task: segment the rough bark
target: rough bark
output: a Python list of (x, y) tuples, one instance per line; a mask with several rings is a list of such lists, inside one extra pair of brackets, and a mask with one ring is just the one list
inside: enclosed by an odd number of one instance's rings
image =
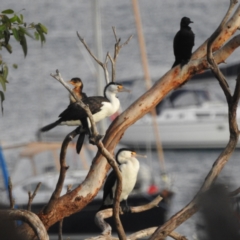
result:
[[(178, 67), (171, 70), (156, 82), (155, 85), (138, 99), (112, 123), (106, 133), (103, 143), (107, 150), (112, 153), (123, 135), (125, 130), (153, 108), (172, 90), (180, 86), (197, 73), (206, 70), (208, 66), (206, 58), (202, 58), (194, 61), (189, 62), (189, 64), (183, 67), (182, 70)], [(69, 193), (59, 198), (56, 203), (52, 211), (48, 214), (39, 213), (39, 217), (43, 222), (47, 229), (56, 222), (63, 218), (72, 214), (82, 209), (95, 197), (102, 185), (109, 168), (107, 162), (103, 156), (98, 152), (92, 163), (90, 170), (84, 182), (80, 186)], [(240, 44), (240, 34), (227, 43), (225, 46), (214, 54), (215, 61), (218, 63), (224, 62)]]

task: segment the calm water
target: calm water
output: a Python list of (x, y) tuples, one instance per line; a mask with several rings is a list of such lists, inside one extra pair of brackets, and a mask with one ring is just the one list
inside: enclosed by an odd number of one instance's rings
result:
[[(0, 2), (2, 9), (12, 8), (18, 11), (25, 8), (23, 13), (27, 22), (35, 21), (36, 23), (41, 22), (48, 27), (49, 31), (46, 43), (42, 49), (38, 42), (29, 41), (29, 52), (27, 58), (23, 59), (23, 53), (17, 45), (13, 43), (13, 53), (10, 57), (3, 49), (2, 56), (9, 65), (15, 63), (19, 66), (17, 70), (10, 68), (9, 81), (4, 108), (4, 116), (0, 116), (0, 141), (14, 143), (35, 140), (35, 133), (39, 127), (54, 120), (62, 110), (66, 107), (68, 103), (66, 90), (49, 75), (59, 69), (65, 80), (79, 75), (84, 82), (84, 90), (89, 95), (96, 94), (96, 82), (95, 71), (91, 60), (75, 35), (77, 30), (93, 50), (94, 46), (94, 39), (92, 9), (91, 1), (75, 0), (68, 2), (62, 0), (58, 1), (37, 0), (33, 1), (22, 1), (10, 0)], [(153, 79), (158, 79), (170, 68), (174, 60), (172, 49), (172, 40), (179, 27), (179, 21), (184, 16), (190, 17), (194, 22), (192, 28), (196, 37), (194, 50), (215, 30), (226, 11), (229, 0), (201, 0), (165, 1), (147, 1), (139, 0), (148, 55), (150, 72)], [(143, 78), (134, 19), (131, 2), (127, 0), (117, 1), (101, 0), (102, 20), (103, 52), (112, 51), (114, 38), (110, 27), (116, 26), (118, 35), (124, 41), (133, 33), (134, 37), (128, 45), (122, 49), (117, 62), (117, 79), (121, 80), (134, 79), (139, 79), (139, 89), (134, 89), (131, 99), (136, 99), (142, 92)], [(172, 187), (176, 194), (169, 215), (179, 210), (191, 200), (218, 155), (219, 151), (212, 150), (204, 151), (171, 151), (165, 151), (166, 168), (172, 180)], [(238, 162), (239, 150), (234, 155), (221, 176), (239, 186)], [(194, 232), (194, 220), (189, 220), (176, 231), (192, 239)], [(160, 180), (156, 153), (149, 154), (149, 164), (152, 164), (154, 175)], [(237, 53), (233, 53), (228, 62), (234, 62), (237, 58)], [(13, 158), (9, 157), (8, 160), (11, 166)], [(126, 98), (124, 94), (120, 99)]]

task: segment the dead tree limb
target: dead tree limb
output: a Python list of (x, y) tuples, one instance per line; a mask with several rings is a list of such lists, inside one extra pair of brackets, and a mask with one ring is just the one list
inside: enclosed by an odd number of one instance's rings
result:
[(28, 201), (27, 210), (30, 211), (31, 211), (31, 205), (33, 200), (37, 193), (37, 192), (41, 185), (41, 182), (39, 182), (36, 187), (32, 195), (30, 190), (28, 193), (29, 197)]
[(120, 44), (121, 40), (122, 39), (117, 37), (116, 28), (114, 27), (112, 27), (115, 38), (116, 44), (115, 42), (114, 50), (114, 54), (113, 59), (109, 53), (107, 55), (111, 62), (112, 66), (112, 82), (115, 82), (116, 74), (116, 63), (117, 57), (122, 47), (128, 44), (131, 39), (132, 39), (133, 35), (130, 36), (122, 45)]
[[(203, 58), (191, 61), (181, 69), (177, 67), (169, 71), (155, 83), (155, 85), (146, 92), (133, 103), (119, 116), (114, 121), (109, 127), (103, 140), (103, 143), (108, 152), (112, 153), (115, 147), (123, 135), (126, 129), (134, 123), (153, 108), (172, 90), (178, 87), (184, 83), (195, 74), (207, 69), (208, 66), (206, 58)], [(95, 157), (89, 172), (84, 182), (71, 192), (59, 198), (54, 207), (54, 215), (51, 214), (45, 215), (40, 212), (39, 216), (43, 222), (47, 229), (62, 218), (70, 215), (77, 211), (79, 211), (87, 205), (97, 194), (103, 183), (110, 166), (108, 164), (105, 158), (98, 152)], [(215, 61), (218, 63), (225, 61), (240, 44), (240, 34), (232, 39), (220, 49), (217, 44), (214, 43), (219, 50), (215, 52), (214, 57)], [(227, 36), (231, 36), (235, 30), (238, 28), (240, 20), (239, 16), (234, 16), (235, 22), (233, 20), (230, 28), (233, 32), (230, 31)], [(68, 202), (68, 207), (62, 203)], [(225, 37), (223, 42), (226, 42), (226, 35)], [(226, 31), (225, 27), (222, 31)]]
[[(109, 209), (107, 209), (97, 212), (95, 216), (95, 222), (99, 227), (102, 231), (102, 233), (101, 234), (105, 236), (110, 236), (111, 234), (111, 226), (106, 222), (103, 220), (113, 216), (113, 211), (110, 207)], [(134, 207), (130, 207), (131, 211), (131, 213), (137, 213), (141, 212), (146, 211), (154, 207), (158, 207), (159, 202), (162, 200), (162, 197), (158, 196), (156, 198), (149, 203), (141, 206)], [(121, 210), (120, 214), (124, 214)], [(129, 235), (127, 238), (129, 239)]]
[(67, 171), (69, 167), (66, 164), (66, 154), (68, 145), (77, 134), (76, 128), (75, 130), (68, 134), (65, 138), (62, 144), (60, 155), (60, 172), (57, 184), (55, 189), (47, 205), (45, 206), (44, 211), (45, 214), (49, 213), (52, 210), (55, 203), (60, 196), (63, 186), (65, 178), (66, 172)]
[(14, 201), (15, 203), (12, 193), (12, 182), (10, 176), (8, 179), (8, 190), (10, 205), (10, 209), (14, 209), (14, 203), (15, 205)]
[[(228, 12), (219, 27), (213, 34), (210, 38), (207, 47), (207, 59), (209, 60), (209, 64), (221, 86), (223, 91), (225, 94), (228, 105), (229, 118), (229, 122), (230, 138), (228, 143), (226, 147), (215, 162), (212, 168), (208, 174), (201, 188), (197, 194), (194, 198), (189, 204), (176, 214), (168, 221), (162, 226), (157, 229), (150, 239), (157, 239), (161, 240), (166, 238), (167, 235), (183, 222), (194, 214), (198, 209), (198, 198), (201, 193), (209, 189), (211, 185), (215, 180), (225, 165), (228, 161), (234, 150), (237, 144), (239, 136), (239, 132), (238, 128), (236, 115), (238, 102), (240, 97), (240, 74), (238, 77), (234, 93), (232, 96), (229, 90), (227, 85), (224, 81), (225, 79), (223, 75), (220, 71), (212, 55), (213, 54), (208, 51), (212, 51), (212, 45), (215, 39), (219, 36), (219, 32), (222, 30), (222, 26), (226, 20)], [(231, 11), (233, 2), (232, 0), (228, 11)]]
[(99, 60), (92, 52), (86, 43), (84, 39), (84, 37), (83, 39), (77, 31), (77, 35), (79, 39), (82, 43), (90, 55), (103, 69), (105, 77), (106, 83), (109, 83), (110, 82), (109, 77), (109, 75), (107, 67), (108, 59), (106, 54), (105, 62), (104, 63)]
[[(221, 32), (218, 37), (217, 37), (213, 43), (212, 47), (212, 51), (214, 52), (221, 48), (224, 43), (237, 31), (240, 25), (240, 20), (239, 16), (240, 12), (240, 6), (238, 6), (235, 12), (229, 20), (224, 26)], [(208, 38), (193, 54), (191, 58), (191, 60), (194, 60), (199, 59), (207, 55), (207, 48)]]
[[(63, 240), (62, 234), (63, 220), (62, 218), (59, 222), (59, 227), (58, 236), (58, 240)], [(67, 193), (71, 191), (72, 187), (72, 185), (68, 185), (67, 188)]]
[[(45, 228), (43, 224), (36, 214), (26, 210), (19, 210), (15, 209), (13, 210), (0, 210), (0, 221), (12, 220), (20, 220), (27, 223), (32, 229), (39, 240), (49, 240), (49, 238)], [(23, 231), (22, 231), (23, 233), (25, 232)]]

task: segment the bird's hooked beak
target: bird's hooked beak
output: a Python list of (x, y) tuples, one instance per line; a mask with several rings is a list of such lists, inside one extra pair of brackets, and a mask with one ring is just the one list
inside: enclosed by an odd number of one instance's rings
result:
[(189, 23), (194, 23), (194, 22), (190, 20)]
[(130, 93), (131, 91), (128, 89), (120, 85), (118, 87), (118, 92), (126, 92)]
[(132, 156), (135, 157), (147, 158), (147, 156), (145, 155), (137, 154), (136, 152), (132, 152)]
[(73, 85), (75, 84), (71, 81), (73, 80), (69, 80), (66, 82), (72, 85)]

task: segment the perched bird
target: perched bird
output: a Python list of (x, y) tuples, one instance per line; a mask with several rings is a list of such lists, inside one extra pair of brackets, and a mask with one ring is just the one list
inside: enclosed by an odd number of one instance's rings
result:
[(177, 33), (174, 38), (173, 47), (175, 57), (175, 61), (172, 67), (172, 68), (179, 64), (181, 64), (181, 67), (187, 63), (191, 57), (192, 53), (192, 49), (194, 45), (194, 40), (195, 36), (190, 27), (189, 26), (190, 23), (194, 23), (187, 17), (183, 17), (181, 20), (180, 25), (180, 29)]
[[(87, 96), (83, 91), (83, 84), (81, 79), (77, 77), (75, 77), (68, 81), (68, 83), (74, 86), (74, 88), (72, 90), (79, 99), (82, 100), (82, 99), (87, 98)], [(69, 94), (70, 103), (72, 103), (76, 102), (75, 98), (71, 95), (73, 94)]]
[[(93, 115), (94, 122), (98, 122), (103, 119), (114, 114), (118, 110), (120, 106), (120, 102), (116, 95), (119, 92), (130, 92), (119, 83), (111, 82), (105, 86), (104, 92), (104, 96), (95, 96), (83, 98), (82, 100), (84, 104), (88, 105), (90, 110)], [(83, 126), (85, 129), (87, 124), (88, 131), (90, 131), (91, 124), (85, 111), (78, 103), (74, 102), (69, 105), (66, 110), (61, 113), (58, 120), (40, 129), (41, 133), (42, 132), (48, 131), (55, 127), (59, 125), (78, 126)]]
[[(122, 192), (120, 198), (120, 204), (123, 212), (127, 212), (131, 211), (127, 203), (127, 199), (129, 195), (132, 191), (133, 190), (137, 180), (137, 177), (139, 169), (139, 162), (136, 157), (138, 155), (133, 151), (129, 149), (123, 148), (117, 152), (116, 156), (116, 160), (119, 165), (119, 168), (121, 172), (122, 176)], [(99, 210), (101, 210), (112, 207), (115, 194), (115, 192), (117, 184), (117, 177), (115, 171), (111, 171), (106, 180), (103, 191), (104, 191), (102, 204)]]
[[(82, 100), (85, 98), (87, 98), (87, 96), (83, 91), (83, 83), (81, 79), (77, 77), (75, 77), (68, 81), (68, 83), (74, 86), (74, 88), (72, 90), (77, 97), (81, 100)], [(85, 136), (86, 134), (84, 130), (82, 130), (84, 127), (88, 129), (87, 125), (87, 121), (82, 121), (83, 127), (79, 129), (80, 133), (76, 144), (76, 149), (77, 153), (80, 153), (82, 146), (84, 142)], [(72, 96), (74, 95), (70, 94), (69, 95), (70, 104), (76, 102), (76, 99)]]

